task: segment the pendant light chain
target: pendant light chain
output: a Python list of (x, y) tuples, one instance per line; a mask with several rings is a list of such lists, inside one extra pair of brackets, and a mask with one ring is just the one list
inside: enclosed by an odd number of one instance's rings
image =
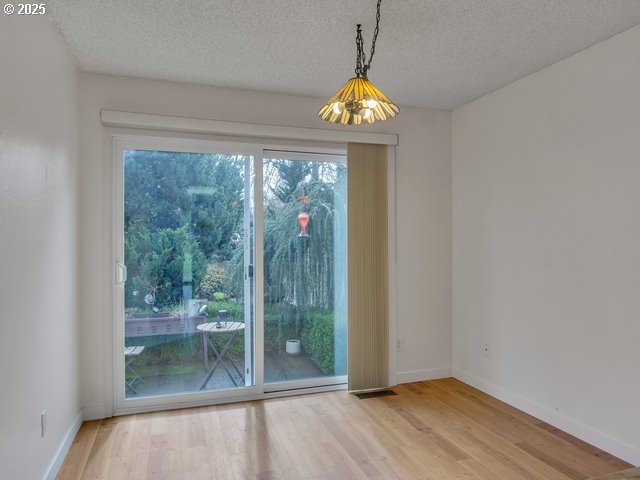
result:
[(364, 53), (363, 44), (363, 40), (361, 28), (361, 24), (357, 24), (357, 33), (356, 40), (357, 54), (357, 58), (355, 72), (356, 76), (360, 77), (364, 76), (366, 79), (366, 70), (363, 70), (363, 66), (366, 62), (366, 56)]
[[(371, 64), (375, 51), (376, 42), (379, 31), (380, 13), (381, 1), (383, 0), (378, 0), (377, 7), (376, 22), (376, 26), (374, 32), (372, 43), (371, 51), (369, 61), (366, 70), (369, 70), (371, 66)], [(365, 79), (366, 77), (366, 71), (365, 72)]]
[(381, 0), (377, 1), (376, 25), (373, 36), (370, 56), (367, 64), (366, 55), (364, 52), (363, 40), (361, 28), (361, 24), (357, 25), (356, 45), (357, 49), (357, 57), (355, 73), (357, 77), (362, 77), (367, 79), (368, 70), (371, 68), (371, 64), (375, 51), (376, 40), (379, 32), (380, 14)]
[(357, 24), (356, 47), (357, 51), (355, 73), (355, 77), (350, 79), (323, 105), (318, 114), (321, 119), (335, 124), (350, 125), (372, 124), (377, 121), (384, 121), (396, 117), (399, 112), (399, 108), (375, 86), (367, 78), (375, 52), (376, 43), (379, 32), (381, 0), (377, 0), (376, 24), (372, 39), (371, 49), (368, 63), (364, 49), (364, 43), (362, 33), (361, 24)]

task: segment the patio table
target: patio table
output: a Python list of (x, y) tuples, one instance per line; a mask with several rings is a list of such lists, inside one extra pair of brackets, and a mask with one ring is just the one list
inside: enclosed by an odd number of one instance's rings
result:
[(129, 381), (125, 381), (126, 386), (130, 388), (134, 393), (138, 393), (134, 386), (137, 381), (144, 383), (144, 381), (136, 371), (132, 368), (131, 363), (144, 351), (145, 347), (143, 346), (130, 346), (124, 348), (125, 364), (125, 371), (129, 371), (133, 376)]
[[(224, 358), (228, 359), (241, 381), (243, 381), (244, 377), (233, 360), (228, 351), (230, 346), (237, 334), (245, 329), (245, 324), (241, 322), (210, 322), (196, 326), (197, 330), (201, 331), (207, 343), (212, 349), (216, 357), (214, 364), (209, 370), (201, 385), (200, 390), (204, 390), (218, 366), (222, 365), (233, 384), (237, 387), (238, 383), (224, 362)], [(222, 339), (220, 344), (217, 345), (213, 338), (221, 334), (229, 334), (226, 340)]]

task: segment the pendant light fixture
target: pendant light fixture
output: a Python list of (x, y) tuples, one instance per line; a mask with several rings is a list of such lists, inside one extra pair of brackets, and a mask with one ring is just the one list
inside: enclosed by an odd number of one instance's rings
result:
[(356, 45), (357, 49), (357, 58), (355, 72), (356, 76), (348, 81), (320, 110), (318, 114), (323, 120), (344, 125), (358, 125), (364, 122), (370, 124), (376, 121), (383, 121), (396, 116), (399, 112), (399, 108), (392, 102), (368, 80), (368, 74), (375, 51), (376, 40), (379, 32), (380, 12), (381, 0), (378, 0), (377, 6), (376, 25), (373, 37), (370, 56), (367, 63), (364, 51), (361, 24), (357, 25)]

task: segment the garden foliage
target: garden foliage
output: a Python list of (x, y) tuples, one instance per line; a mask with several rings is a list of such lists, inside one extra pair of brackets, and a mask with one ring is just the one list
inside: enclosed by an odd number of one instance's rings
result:
[[(214, 316), (217, 309), (227, 309), (230, 317), (242, 319), (245, 267), (243, 244), (244, 182), (243, 157), (135, 150), (125, 152), (125, 258), (130, 278), (125, 287), (125, 303), (130, 310), (149, 311), (144, 297), (151, 293), (155, 306), (166, 312), (181, 301), (185, 285), (190, 286), (193, 297), (209, 299), (209, 313)], [(346, 181), (346, 165), (278, 160), (265, 160), (264, 258), (265, 316), (265, 350), (267, 354), (282, 354), (287, 339), (301, 338), (305, 351), (323, 372), (330, 374), (333, 370), (334, 236), (334, 183)], [(300, 237), (296, 216), (303, 210), (309, 214), (308, 237)], [(179, 354), (164, 346), (160, 361), (165, 362)], [(197, 341), (189, 338), (188, 356), (196, 356)]]

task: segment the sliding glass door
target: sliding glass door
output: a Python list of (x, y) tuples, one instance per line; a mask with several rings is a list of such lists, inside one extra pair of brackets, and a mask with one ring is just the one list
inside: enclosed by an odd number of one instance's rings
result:
[(344, 156), (279, 152), (221, 143), (152, 138), (122, 137), (115, 143), (116, 211), (115, 391), (117, 412), (192, 402), (257, 397), (268, 391), (346, 383), (346, 301), (346, 165)]
[(263, 167), (264, 256), (264, 377), (267, 389), (274, 390), (345, 382), (347, 367), (347, 253), (346, 190), (347, 173), (346, 158), (341, 155), (325, 155), (290, 152), (266, 151)]
[(186, 398), (238, 396), (255, 391), (255, 321), (253, 260), (254, 256), (254, 172), (255, 156), (247, 152), (216, 149), (214, 145), (193, 144), (182, 147), (174, 141), (150, 140), (120, 140), (116, 146), (117, 227), (116, 378), (116, 407), (182, 401)]

